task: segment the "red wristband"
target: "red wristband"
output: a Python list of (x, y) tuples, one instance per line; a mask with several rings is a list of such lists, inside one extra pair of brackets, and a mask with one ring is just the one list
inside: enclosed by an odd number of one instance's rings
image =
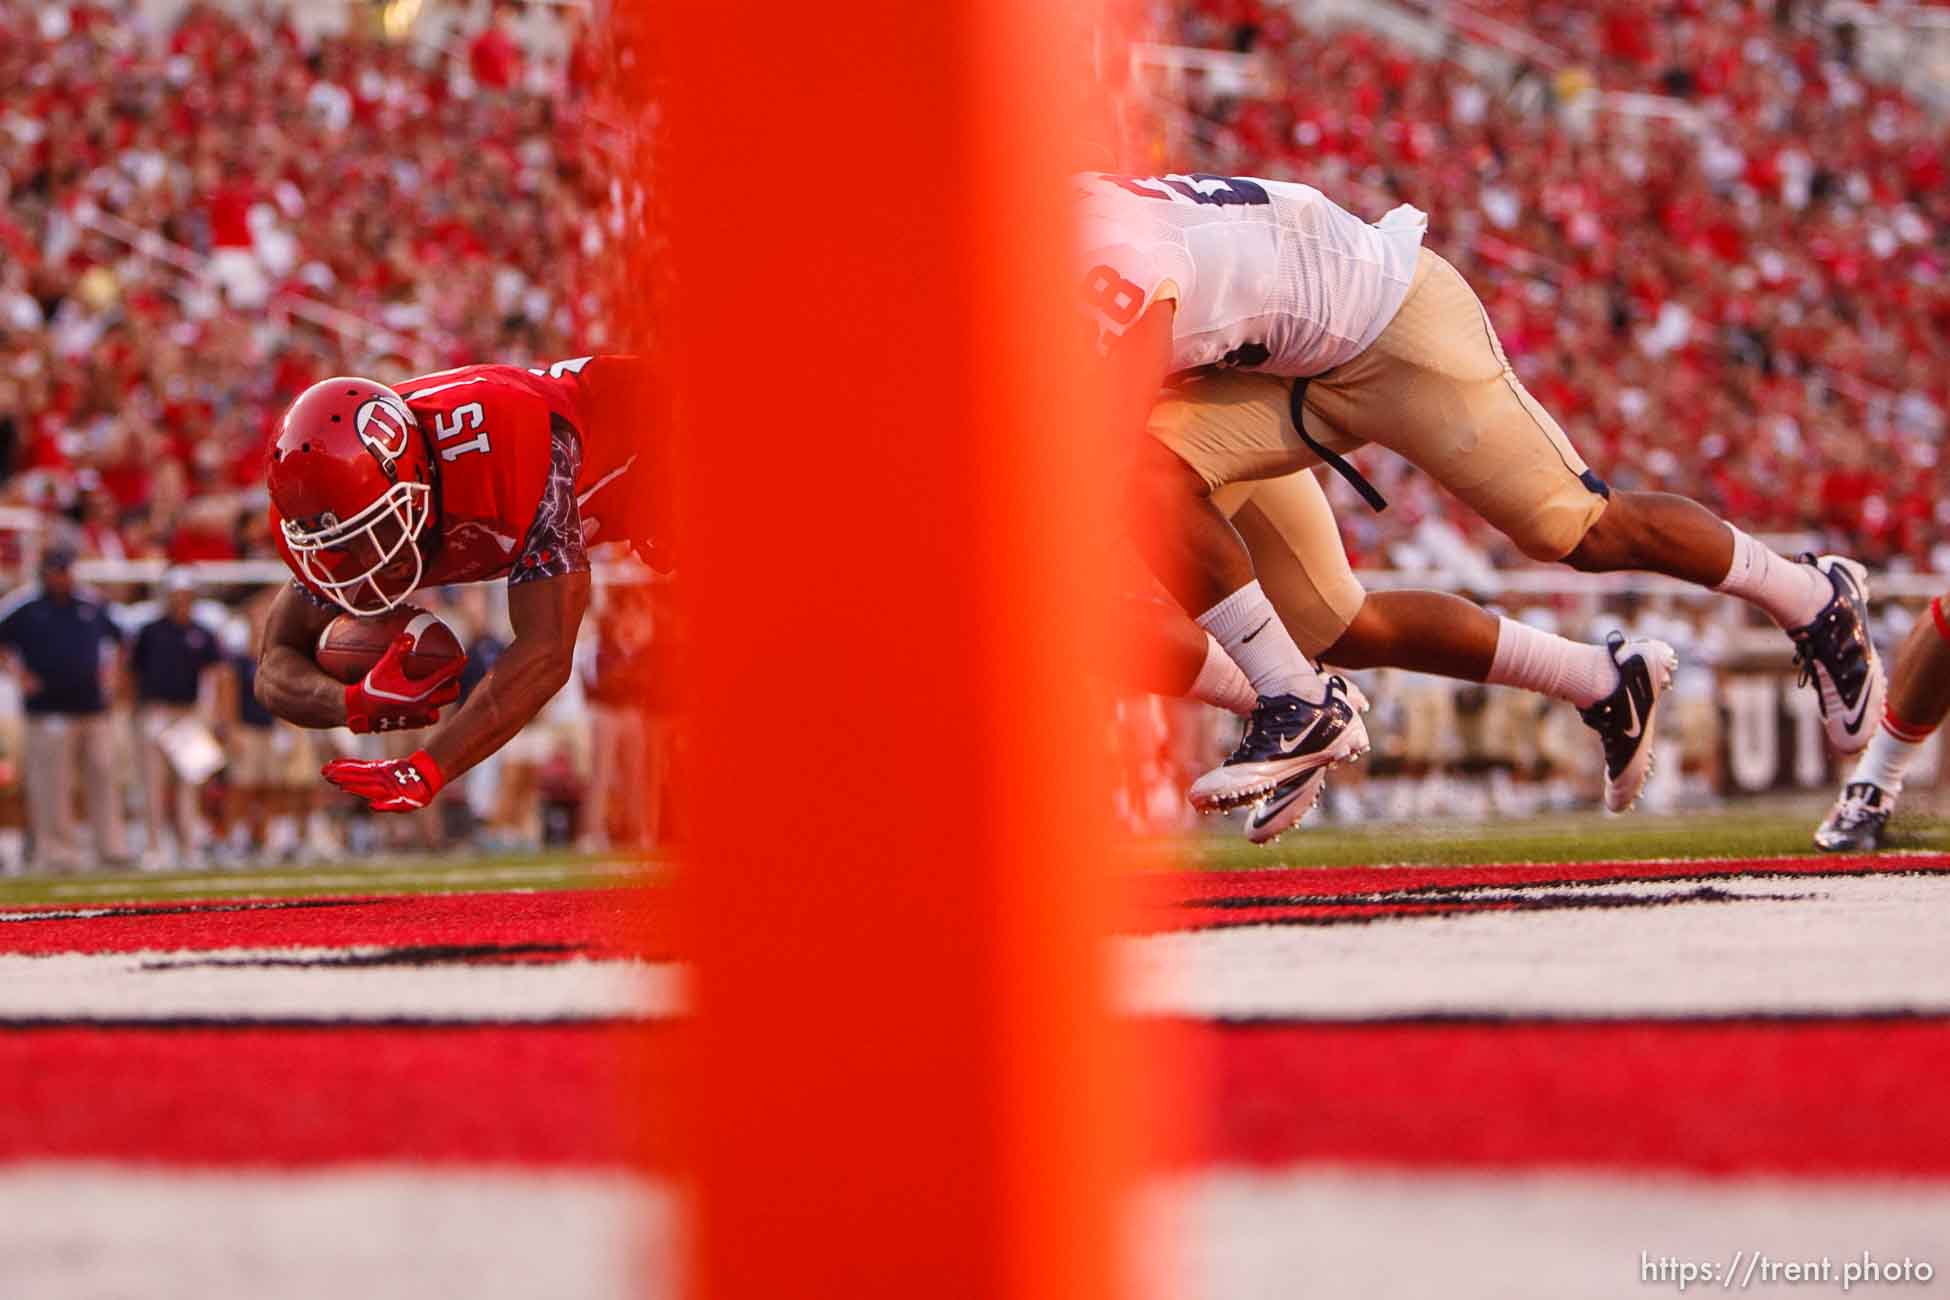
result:
[(436, 794), (444, 787), (445, 779), (437, 764), (425, 750), (421, 749), (414, 752), (407, 760), (420, 775), (429, 788), (430, 795)]
[(1947, 619), (1942, 606), (1942, 597), (1938, 596), (1931, 601), (1930, 608), (1936, 629), (1940, 637), (1950, 643), (1950, 619)]

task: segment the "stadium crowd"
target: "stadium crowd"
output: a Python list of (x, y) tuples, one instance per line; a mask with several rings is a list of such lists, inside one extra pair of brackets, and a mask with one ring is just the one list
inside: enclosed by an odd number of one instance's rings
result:
[(580, 111), (590, 55), (578, 10), (539, 5), (522, 20), (555, 24), (553, 64), (531, 68), (507, 8), (450, 52), (361, 33), (306, 33), (283, 7), (242, 19), (195, 2), (164, 26), (146, 21), (148, 5), (0, 0), (0, 271), (0, 502), (43, 510), (84, 557), (189, 560), (267, 555), (262, 489), (266, 433), (289, 400), (315, 379), (341, 372), (396, 378), (463, 362), (547, 358), (599, 342), (601, 319), (578, 289), (577, 265), (602, 241), (599, 179)]
[[(1819, 4), (1744, 0), (1485, 0), (1420, 6), (1435, 13), (1477, 10), (1541, 39), (1558, 54), (1547, 67), (1529, 46), (1502, 83), (1473, 74), (1458, 57), (1420, 58), (1364, 29), (1308, 30), (1271, 0), (1198, 0), (1175, 8), (1170, 41), (1263, 57), (1275, 89), (1255, 96), (1215, 80), (1186, 86), (1192, 115), (1140, 131), (1162, 163), (1307, 181), (1371, 217), (1400, 201), (1430, 213), (1430, 239), (1479, 289), (1518, 372), (1602, 474), (1627, 486), (1681, 488), (1753, 530), (1814, 533), (1875, 564), (1950, 569), (1950, 552), (1932, 557), (1950, 502), (1940, 488), (1950, 373), (1937, 363), (1950, 331), (1950, 140), (1944, 122), (1853, 68), (1848, 30), (1827, 24)], [(1363, 463), (1393, 485), (1405, 519), (1442, 516), (1500, 561), (1500, 539), (1384, 456)], [(1372, 561), (1407, 532), (1354, 508), (1345, 513), (1351, 545)]]
[[(1362, 28), (1306, 28), (1277, 0), (1184, 0), (1153, 24), (1165, 42), (1258, 56), (1272, 72), (1261, 91), (1190, 77), (1174, 105), (1139, 108), (1128, 167), (1242, 172), (1306, 180), (1370, 217), (1404, 200), (1431, 214), (1430, 240), (1477, 286), (1523, 379), (1607, 477), (1631, 487), (1681, 487), (1751, 529), (1814, 535), (1879, 565), (1950, 571), (1940, 473), (1950, 374), (1934, 363), (1950, 330), (1950, 175), (1944, 124), (1854, 67), (1849, 37), (1797, 0), (1406, 0), (1436, 21), (1465, 7), (1532, 36), (1492, 77), (1458, 51), (1420, 58)], [(601, 164), (611, 140), (589, 92), (598, 53), (577, 7), (488, 0), (438, 42), (315, 29), (275, 4), (244, 19), (202, 0), (0, 0), (0, 334), (0, 508), (0, 572), (31, 585), (36, 552), (93, 561), (267, 558), (262, 453), (272, 421), (305, 385), (332, 372), (392, 378), (474, 360), (544, 360), (602, 346), (603, 310), (578, 268), (600, 261), (615, 206)], [(314, 741), (280, 726), (264, 738), (231, 674), (251, 603), (194, 602), (228, 656), (190, 693), (224, 765), (189, 806), (165, 792), (184, 747), (154, 748), (172, 702), (143, 697), (132, 647), (175, 596), (134, 585), (102, 591), (118, 633), (103, 662), (102, 745), (78, 747), (82, 786), (113, 780), (119, 809), (153, 818), (141, 841), (184, 862), (222, 854), (339, 853), (381, 830), (324, 802)], [(471, 781), (452, 822), (425, 816), (386, 833), (427, 838), (471, 827), (502, 843), (528, 843), (580, 804), (587, 842), (656, 840), (656, 812), (613, 797), (638, 776), (603, 767), (605, 754), (662, 766), (673, 745), (655, 707), (614, 712), (649, 640), (623, 656), (613, 630), (580, 683), (502, 766)], [(1594, 767), (1573, 721), (1406, 677), (1375, 685), (1383, 775), (1365, 789), (1337, 779), (1328, 813), (1356, 817), (1441, 813), (1454, 772), (1489, 773), (1505, 811), (1587, 800)], [(1392, 456), (1359, 459), (1393, 504), (1382, 516), (1337, 496), (1355, 563), (1408, 568), (1469, 552), (1484, 566), (1519, 563), (1497, 536)], [(1137, 824), (1170, 824), (1212, 718), (1174, 724), (1163, 704), (1128, 705), (1126, 814)], [(1653, 631), (1695, 648), (1669, 799), (1701, 797), (1723, 781), (1712, 660), (1727, 631), (1690, 606)], [(16, 773), (32, 761), (31, 681), (0, 679), (0, 747)], [(439, 610), (489, 657), (495, 622), (465, 594)], [(1593, 612), (1538, 600), (1518, 613), (1571, 630)], [(0, 779), (0, 859), (23, 812), (18, 787)], [(116, 823), (102, 857), (137, 853)]]

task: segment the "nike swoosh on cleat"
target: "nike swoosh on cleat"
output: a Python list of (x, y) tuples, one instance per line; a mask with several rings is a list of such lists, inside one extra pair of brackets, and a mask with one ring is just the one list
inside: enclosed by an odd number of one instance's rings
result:
[(1287, 794), (1276, 802), (1269, 802), (1261, 806), (1254, 816), (1253, 821), (1255, 825), (1262, 825), (1269, 821), (1301, 795), (1305, 791), (1307, 782), (1302, 781)]
[(1265, 620), (1249, 634), (1242, 638), (1241, 644), (1248, 643), (1269, 625), (1273, 618), (1270, 617)]
[(1635, 739), (1640, 736), (1642, 728), (1642, 719), (1631, 691), (1627, 688), (1626, 695), (1626, 703), (1630, 712), (1631, 720), (1631, 725), (1622, 732), (1627, 739)]
[(1856, 711), (1855, 716), (1845, 722), (1845, 730), (1852, 735), (1858, 732), (1864, 722), (1869, 700), (1870, 693), (1865, 679)]
[(1307, 727), (1290, 738), (1283, 737), (1277, 744), (1282, 754), (1291, 754), (1300, 746), (1320, 723), (1323, 713), (1317, 713)]

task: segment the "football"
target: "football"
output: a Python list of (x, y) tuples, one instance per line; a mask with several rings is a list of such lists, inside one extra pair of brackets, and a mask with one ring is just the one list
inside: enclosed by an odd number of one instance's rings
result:
[(409, 677), (417, 678), (432, 674), (451, 661), (466, 656), (454, 632), (435, 615), (413, 606), (401, 606), (380, 616), (363, 617), (341, 614), (321, 632), (314, 657), (320, 668), (335, 679), (348, 684), (362, 680), (402, 631), (414, 638), (414, 644), (405, 659), (404, 670)]

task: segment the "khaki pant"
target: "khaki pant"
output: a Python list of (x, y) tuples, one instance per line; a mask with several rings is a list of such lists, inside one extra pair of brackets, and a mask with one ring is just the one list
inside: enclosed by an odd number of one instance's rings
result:
[(230, 729), (226, 737), (227, 757), (227, 777), (230, 784), (241, 790), (261, 793), (282, 784), (278, 767), (279, 757), (275, 749), (275, 728), (239, 725)]
[(1313, 471), (1303, 470), (1278, 479), (1231, 484), (1213, 493), (1214, 502), (1232, 521), (1249, 549), (1256, 576), (1270, 601), (1302, 651), (1315, 659), (1340, 639), (1364, 603), (1367, 594), (1351, 569), (1330, 505)]
[(592, 845), (608, 840), (611, 822), (618, 823), (617, 843), (650, 846), (658, 843), (668, 746), (665, 722), (635, 709), (593, 704), (590, 709), (591, 750), (590, 777), (582, 818), (582, 832)]
[[(1307, 435), (1331, 451), (1344, 452), (1370, 443), (1393, 450), (1438, 481), (1537, 560), (1559, 560), (1575, 548), (1606, 505), (1604, 489), (1549, 414), (1530, 396), (1514, 374), (1480, 302), (1458, 271), (1425, 248), (1410, 290), (1395, 318), (1370, 347), (1346, 363), (1306, 382), (1302, 403)], [(1150, 431), (1198, 472), (1209, 487), (1284, 476), (1321, 463), (1294, 425), (1290, 409), (1294, 380), (1240, 372), (1220, 372), (1189, 379), (1154, 408)]]
[(88, 715), (32, 715), (27, 719), (24, 744), (25, 785), (35, 864), (44, 869), (77, 869), (89, 861), (80, 844), (74, 813), (76, 767), (78, 763), (93, 834), (93, 861), (125, 858), (127, 853), (117, 773), (115, 723), (108, 713)]
[(144, 786), (143, 817), (147, 847), (152, 853), (161, 845), (165, 828), (173, 832), (179, 853), (188, 854), (202, 846), (203, 834), (197, 788), (178, 779), (163, 748), (156, 742), (159, 734), (178, 720), (195, 715), (195, 706), (144, 702), (136, 713), (137, 738)]

